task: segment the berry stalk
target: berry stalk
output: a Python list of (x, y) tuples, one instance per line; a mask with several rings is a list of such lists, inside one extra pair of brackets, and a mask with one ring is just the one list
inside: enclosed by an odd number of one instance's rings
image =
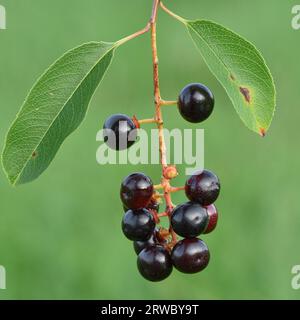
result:
[(163, 106), (177, 106), (177, 101), (169, 101), (161, 100), (161, 101), (160, 105)]

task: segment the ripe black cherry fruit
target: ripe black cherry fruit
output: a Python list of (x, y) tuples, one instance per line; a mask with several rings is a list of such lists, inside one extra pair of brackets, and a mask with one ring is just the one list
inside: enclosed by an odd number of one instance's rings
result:
[(133, 145), (136, 140), (137, 136), (137, 130), (136, 126), (131, 118), (126, 115), (120, 114), (116, 114), (109, 117), (105, 122), (103, 128), (104, 141), (106, 142), (111, 149), (118, 150), (124, 150), (128, 148)]
[(212, 204), (206, 207), (206, 208), (209, 218), (209, 222), (204, 232), (204, 234), (206, 234), (210, 233), (216, 228), (218, 220), (218, 212), (216, 207), (214, 207), (216, 206)]
[(186, 181), (185, 188), (185, 192), (187, 197), (192, 201), (197, 202), (204, 206), (207, 206), (215, 202), (219, 195), (220, 191), (220, 183), (218, 178), (213, 172), (206, 170), (196, 172)]
[(140, 252), (137, 259), (137, 263), (138, 269), (142, 276), (146, 279), (150, 281), (155, 281), (153, 282), (161, 281), (167, 278), (171, 273), (173, 268), (171, 258), (169, 252), (163, 247), (159, 245), (155, 245), (146, 248)]
[(146, 208), (150, 202), (153, 194), (153, 184), (150, 178), (142, 173), (133, 173), (125, 178), (121, 184), (120, 195), (122, 201), (126, 208), (135, 209)]
[(178, 242), (175, 246), (172, 251), (171, 256), (172, 261), (175, 268), (184, 273), (196, 273), (201, 271), (206, 268), (208, 264), (210, 259), (210, 255), (209, 250), (205, 243), (202, 240), (195, 238), (191, 239), (184, 239)]
[(198, 236), (206, 230), (209, 220), (207, 209), (198, 203), (194, 202), (188, 202), (178, 206), (173, 210), (171, 218), (171, 224), (175, 233), (185, 238), (193, 238)]
[(152, 215), (148, 210), (144, 209), (139, 209), (137, 210), (128, 210), (125, 214), (122, 221), (122, 229), (124, 234), (129, 240), (136, 241), (145, 241), (149, 240), (153, 233), (155, 229), (155, 223), (154, 219)]
[(156, 237), (156, 233), (154, 230), (154, 232), (151, 236), (147, 241), (134, 241), (133, 244), (134, 249), (137, 255), (144, 249), (148, 247), (152, 246), (159, 243), (158, 242)]
[(198, 123), (204, 121), (210, 116), (213, 111), (214, 105), (214, 97), (211, 91), (207, 87), (202, 84), (198, 83), (193, 83), (186, 86), (181, 92), (178, 99), (178, 105), (179, 111), (183, 118), (190, 122), (194, 123)]

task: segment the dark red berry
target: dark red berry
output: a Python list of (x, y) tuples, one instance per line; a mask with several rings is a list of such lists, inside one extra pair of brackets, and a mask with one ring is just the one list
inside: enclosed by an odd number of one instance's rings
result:
[(128, 210), (125, 214), (122, 221), (122, 229), (124, 234), (129, 240), (136, 241), (145, 241), (149, 240), (153, 233), (155, 228), (155, 223), (154, 219), (152, 215), (148, 210), (144, 209), (139, 209), (137, 210)]
[(178, 242), (173, 249), (171, 255), (172, 261), (175, 268), (184, 273), (196, 273), (202, 271), (208, 265), (210, 258), (210, 254), (208, 248), (202, 240), (195, 238), (192, 239), (184, 239)]
[(133, 244), (134, 249), (137, 255), (144, 249), (148, 247), (152, 246), (159, 243), (156, 237), (156, 232), (158, 231), (154, 231), (154, 232), (151, 236), (149, 240), (145, 241), (134, 241)]
[(145, 175), (141, 173), (133, 173), (125, 178), (122, 183), (120, 193), (121, 199), (123, 203), (127, 208), (134, 209), (146, 208), (150, 202), (153, 194), (153, 184), (150, 178)]
[(193, 238), (198, 236), (203, 233), (206, 228), (208, 224), (209, 219), (208, 214), (206, 209), (198, 203), (194, 202), (188, 202), (178, 206), (173, 210), (171, 218), (171, 224), (176, 234), (177, 234), (185, 238)]
[(178, 99), (178, 106), (180, 113), (184, 119), (188, 121), (193, 123), (197, 123), (201, 122), (205, 120), (210, 116), (213, 111), (214, 105), (214, 97), (211, 91), (207, 87), (202, 84), (198, 83), (193, 83), (186, 86), (181, 92)]
[(120, 114), (116, 114), (109, 117), (105, 122), (103, 128), (104, 141), (108, 144), (109, 147), (115, 150), (124, 150), (128, 148), (133, 145), (136, 140), (137, 136), (137, 130), (136, 126), (131, 118), (126, 115)]
[(167, 278), (171, 273), (173, 268), (171, 258), (169, 253), (164, 247), (157, 245), (151, 246), (146, 248), (140, 252), (137, 259), (137, 263), (138, 269), (142, 276), (146, 279), (150, 281), (161, 281)]
[(218, 215), (217, 208), (213, 204), (206, 207), (209, 218), (209, 222), (204, 232), (204, 234), (206, 234), (210, 233), (216, 228), (218, 220)]
[(194, 173), (187, 181), (185, 187), (185, 192), (188, 198), (192, 201), (197, 202), (204, 206), (207, 206), (215, 202), (219, 195), (220, 191), (220, 183), (218, 177), (213, 173), (207, 170), (202, 170), (204, 171), (199, 171)]

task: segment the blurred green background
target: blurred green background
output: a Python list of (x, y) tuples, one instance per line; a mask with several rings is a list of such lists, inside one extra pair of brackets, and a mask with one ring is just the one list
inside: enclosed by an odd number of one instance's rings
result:
[[(220, 213), (219, 227), (213, 234), (203, 237), (210, 249), (212, 257), (209, 267), (201, 274), (185, 275), (176, 271), (163, 283), (150, 283), (141, 278), (136, 269), (136, 257), (130, 242), (125, 239), (120, 229), (122, 213), (118, 192), (121, 178), (134, 171), (144, 171), (157, 183), (160, 177), (160, 167), (155, 165), (143, 166), (99, 166), (96, 161), (96, 151), (99, 145), (95, 138), (106, 117), (113, 113), (125, 113), (143, 118), (151, 117), (153, 113), (151, 52), (148, 34), (118, 49), (110, 70), (93, 100), (86, 121), (65, 143), (50, 167), (36, 182), (16, 188), (10, 187), (2, 171), (0, 175), (0, 265), (5, 266), (7, 273), (7, 290), (0, 290), (0, 299), (263, 299), (300, 299), (300, 292), (291, 288), (291, 267), (300, 263), (300, 215), (298, 170), (300, 161), (299, 141), (300, 93), (300, 73), (299, 54), (300, 32), (291, 28), (291, 8), (297, 1), (252, 0), (213, 0), (166, 0), (166, 5), (185, 18), (207, 18), (221, 23), (252, 41), (263, 53), (274, 76), (278, 93), (278, 108), (271, 128), (265, 140), (249, 131), (239, 119), (223, 89), (208, 70), (182, 25), (162, 12), (159, 14), (158, 35), (162, 94), (165, 99), (175, 99), (182, 87), (191, 82), (203, 82), (211, 88), (216, 98), (216, 107), (213, 117), (200, 127), (205, 128), (205, 166), (217, 173), (222, 181), (222, 193), (217, 203)], [(32, 84), (45, 68), (68, 49), (91, 40), (115, 41), (143, 27), (151, 11), (152, 0), (105, 1), (95, 0), (77, 1), (1, 0), (7, 11), (7, 30), (0, 31), (0, 139), (2, 148), (6, 132)], [(196, 128), (179, 117), (176, 107), (164, 110), (165, 123), (168, 128)], [(173, 181), (175, 185), (183, 185), (185, 178), (183, 174)], [(185, 202), (183, 193), (175, 196), (176, 203)], [(178, 168), (183, 173), (185, 165)]]

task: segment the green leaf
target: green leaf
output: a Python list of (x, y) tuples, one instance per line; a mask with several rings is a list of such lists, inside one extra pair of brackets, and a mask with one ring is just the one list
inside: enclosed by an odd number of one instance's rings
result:
[(187, 27), (191, 36), (207, 64), (212, 72), (224, 87), (234, 106), (240, 117), (247, 127), (263, 136), (265, 135), (271, 123), (275, 109), (275, 104), (276, 96), (274, 82), (271, 74), (263, 58), (256, 48), (249, 42), (233, 32), (216, 23), (199, 19), (198, 21), (184, 21)]
[(37, 178), (50, 164), (64, 140), (79, 126), (85, 117), (89, 103), (97, 87), (101, 81), (112, 60), (117, 43), (89, 42), (69, 51), (53, 64), (41, 77), (32, 88), (8, 133), (2, 157), (2, 164), (11, 184), (16, 185), (29, 182)]

